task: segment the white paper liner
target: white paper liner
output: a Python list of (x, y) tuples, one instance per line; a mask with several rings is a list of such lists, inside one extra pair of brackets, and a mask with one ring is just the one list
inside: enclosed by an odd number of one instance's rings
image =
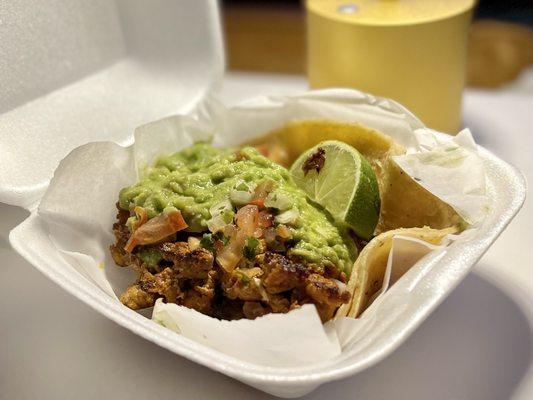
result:
[(471, 134), (467, 128), (454, 137), (450, 137), (446, 140), (438, 139), (430, 129), (419, 129), (414, 132), (418, 145), (409, 149), (408, 154), (394, 157), (396, 163), (422, 186), (435, 195), (452, 206), (469, 224), (474, 224), (481, 220), (488, 211), (488, 205), (486, 193), (485, 168), (478, 155), (477, 148)]
[[(485, 176), (484, 167), (471, 136), (466, 132), (448, 140), (439, 139), (404, 108), (393, 102), (350, 90), (323, 90), (290, 97), (277, 96), (259, 98), (229, 110), (216, 101), (209, 100), (190, 115), (172, 117), (138, 128), (135, 133), (135, 144), (127, 148), (108, 142), (91, 143), (76, 149), (61, 162), (39, 207), (39, 213), (47, 225), (52, 242), (73, 267), (102, 290), (102, 295), (116, 298), (135, 278), (132, 270), (116, 267), (107, 249), (113, 242), (111, 227), (115, 219), (115, 205), (121, 188), (135, 183), (142, 168), (159, 155), (172, 153), (190, 145), (197, 140), (206, 140), (212, 136), (214, 145), (221, 146), (235, 145), (261, 135), (294, 119), (328, 119), (362, 124), (387, 134), (408, 149), (408, 154), (394, 158), (400, 166), (430, 191), (449, 203), (470, 224), (478, 223), (488, 209), (488, 198), (485, 193)], [(153, 316), (189, 338), (243, 360), (262, 365), (286, 367), (312, 363), (340, 356), (343, 349), (361, 340), (372, 325), (372, 308), (379, 304), (379, 296), (359, 320), (343, 318), (321, 326), (314, 306), (306, 306), (286, 314), (269, 315), (252, 321), (219, 321), (183, 307), (158, 303)], [(389, 258), (383, 292), (419, 259), (440, 256), (446, 246), (434, 246), (411, 238), (395, 237)], [(448, 240), (464, 240), (462, 234)]]
[(323, 329), (322, 324), (314, 306), (306, 305), (287, 314), (269, 314), (255, 320), (222, 321), (209, 317), (194, 310), (174, 304), (165, 304), (159, 299), (154, 307), (153, 320), (188, 338), (210, 347), (248, 362), (275, 367), (294, 367), (335, 357), (341, 353), (341, 347), (335, 331)]

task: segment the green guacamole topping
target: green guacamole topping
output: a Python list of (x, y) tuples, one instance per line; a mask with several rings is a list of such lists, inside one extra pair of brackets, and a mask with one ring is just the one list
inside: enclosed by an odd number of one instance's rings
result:
[[(189, 227), (190, 232), (208, 232), (208, 222), (212, 217), (210, 209), (222, 203), (229, 203), (230, 198), (234, 199), (235, 192), (244, 193), (246, 189), (251, 190), (267, 180), (273, 181), (271, 200), (283, 204), (283, 208), (290, 206), (289, 218), (295, 209), (297, 218), (288, 225), (292, 234), (293, 245), (288, 252), (301, 257), (309, 262), (321, 264), (328, 261), (342, 268), (348, 275), (355, 257), (355, 248), (344, 227), (337, 226), (327, 212), (308, 200), (304, 192), (295, 185), (286, 169), (263, 156), (254, 148), (250, 147), (239, 149), (217, 149), (206, 143), (198, 143), (172, 155), (159, 158), (152, 167), (147, 168), (142, 179), (136, 184), (121, 190), (118, 203), (122, 209), (129, 210), (136, 206), (144, 207), (150, 219), (168, 210), (180, 210)], [(233, 214), (231, 210), (224, 210), (223, 219), (230, 213), (230, 220)], [(284, 212), (279, 210), (279, 222), (283, 223)]]
[(147, 249), (142, 249), (142, 250), (138, 252), (138, 256), (142, 262), (143, 262), (151, 266), (157, 266), (157, 264), (161, 261), (162, 257), (161, 253), (158, 251), (154, 249), (149, 248)]

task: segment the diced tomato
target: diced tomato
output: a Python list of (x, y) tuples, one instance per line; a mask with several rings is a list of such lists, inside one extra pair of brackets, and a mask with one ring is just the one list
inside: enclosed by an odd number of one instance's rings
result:
[(246, 205), (238, 210), (236, 217), (237, 227), (241, 230), (248, 236), (252, 236), (257, 226), (258, 222), (259, 213), (257, 205)]
[(149, 220), (134, 231), (130, 237), (124, 249), (127, 252), (132, 252), (137, 245), (153, 244), (175, 233), (188, 227), (188, 226), (184, 220), (180, 211), (176, 211), (169, 213), (163, 213)]
[(237, 229), (231, 231), (229, 242), (217, 254), (217, 261), (221, 267), (227, 271), (232, 271), (243, 257), (243, 250), (245, 243), (247, 237), (254, 236), (258, 233), (261, 234), (260, 229), (258, 226), (259, 218), (259, 211), (257, 205), (246, 205), (237, 210), (236, 219)]
[(263, 210), (259, 212), (258, 225), (259, 227), (263, 228), (267, 228), (272, 226), (273, 224), (274, 216), (270, 213), (267, 211)]
[(251, 200), (249, 204), (252, 205), (254, 205), (261, 209), (265, 208), (264, 207), (264, 203), (265, 199), (255, 198)]
[(231, 272), (237, 265), (243, 256), (243, 250), (245, 243), (246, 237), (245, 232), (241, 230), (234, 233), (227, 244), (217, 254), (216, 260), (221, 267), (228, 272)]
[(254, 192), (254, 195), (250, 204), (255, 205), (262, 209), (264, 208), (264, 202), (269, 192), (272, 190), (273, 186), (273, 181), (269, 180), (266, 180), (257, 186)]

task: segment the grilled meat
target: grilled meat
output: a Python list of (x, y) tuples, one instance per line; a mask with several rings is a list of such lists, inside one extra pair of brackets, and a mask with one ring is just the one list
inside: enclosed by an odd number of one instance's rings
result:
[(126, 224), (128, 214), (120, 210), (113, 228), (117, 242), (109, 248), (116, 263), (124, 267), (131, 267), (139, 272), (138, 281), (126, 289), (120, 298), (123, 304), (135, 310), (153, 306), (157, 298), (162, 298), (167, 302), (177, 303), (214, 317), (224, 319), (255, 318), (270, 313), (285, 313), (304, 304), (310, 303), (315, 304), (322, 320), (326, 321), (332, 318), (336, 310), (340, 305), (349, 301), (351, 295), (343, 288), (344, 274), (336, 266), (307, 264), (302, 260), (269, 250), (266, 245), (258, 245), (254, 251), (261, 251), (250, 258), (244, 257), (233, 270), (224, 270), (215, 261), (215, 248), (209, 250), (202, 247), (192, 247), (188, 244), (199, 240), (177, 241), (173, 239), (145, 247), (160, 255), (159, 260), (155, 265), (146, 263), (141, 256), (142, 246), (130, 253), (123, 249), (131, 234)]

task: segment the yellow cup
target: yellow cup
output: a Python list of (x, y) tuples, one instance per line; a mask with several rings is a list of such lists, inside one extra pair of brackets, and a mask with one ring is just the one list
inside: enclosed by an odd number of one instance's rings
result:
[(461, 100), (465, 79), (468, 32), (475, 0), (355, 0), (351, 1), (323, 0), (307, 0), (307, 63), (309, 83), (312, 88), (335, 87), (351, 87), (377, 95), (392, 98), (407, 107), (429, 127), (454, 134), (459, 130), (461, 123)]

